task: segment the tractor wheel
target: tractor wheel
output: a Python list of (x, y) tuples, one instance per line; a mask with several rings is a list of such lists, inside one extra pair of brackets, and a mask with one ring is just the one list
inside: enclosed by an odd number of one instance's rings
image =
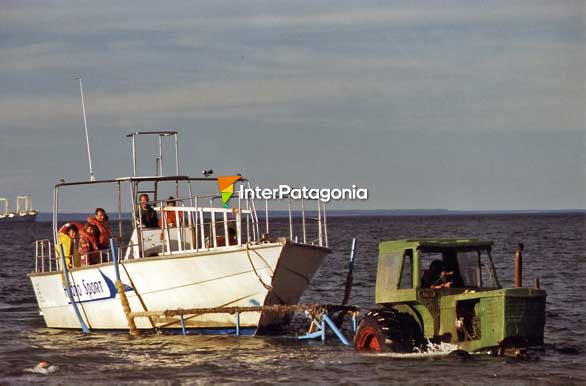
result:
[(360, 323), (356, 333), (354, 341), (355, 347), (359, 350), (387, 351), (385, 342), (386, 338), (385, 332), (383, 330), (383, 325), (373, 316), (369, 312)]
[(405, 353), (412, 352), (415, 347), (423, 343), (423, 336), (419, 324), (408, 314), (391, 311), (370, 311), (361, 322), (355, 336), (355, 347), (359, 350), (370, 350), (382, 352), (390, 352)]

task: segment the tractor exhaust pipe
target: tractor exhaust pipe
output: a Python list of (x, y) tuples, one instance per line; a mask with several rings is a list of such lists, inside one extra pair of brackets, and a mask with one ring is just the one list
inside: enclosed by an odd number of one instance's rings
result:
[(515, 254), (515, 270), (514, 285), (517, 289), (518, 288), (522, 287), (522, 252), (524, 247), (522, 243), (519, 243), (516, 249)]

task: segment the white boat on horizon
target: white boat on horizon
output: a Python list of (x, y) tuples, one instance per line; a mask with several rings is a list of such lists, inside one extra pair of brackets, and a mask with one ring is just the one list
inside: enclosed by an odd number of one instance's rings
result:
[(34, 222), (39, 212), (32, 207), (32, 200), (30, 195), (16, 196), (16, 210), (12, 212), (9, 209), (9, 203), (7, 198), (0, 197), (0, 224), (19, 222)]
[[(195, 178), (179, 174), (177, 131), (132, 132), (133, 176), (109, 180), (62, 182), (55, 186), (53, 210), (53, 240), (37, 240), (35, 254), (35, 271), (29, 274), (41, 314), (49, 328), (80, 329), (84, 324), (91, 330), (126, 330), (130, 328), (121, 298), (125, 297), (131, 312), (142, 312), (187, 309), (284, 305), (296, 304), (330, 250), (327, 241), (327, 224), (324, 204), (317, 200), (317, 217), (305, 218), (304, 201), (300, 202), (302, 217), (296, 224), (291, 217), (292, 203), (289, 199), (289, 223), (284, 236), (278, 237), (270, 233), (269, 200), (265, 202), (261, 227), (254, 199), (241, 199), (235, 194), (234, 207), (228, 208), (217, 204), (220, 193), (192, 194), (193, 185), (205, 185), (213, 191), (218, 191), (217, 179), (208, 176)], [(63, 189), (112, 185), (118, 196), (118, 245), (113, 249), (100, 251), (98, 264), (78, 266), (64, 271), (54, 253), (59, 231), (60, 196)], [(227, 313), (211, 313), (182, 317), (149, 316), (134, 318), (138, 330), (194, 329), (201, 330), (235, 328), (234, 315)], [(157, 136), (159, 141), (159, 153), (156, 164), (157, 176), (138, 176), (135, 140), (140, 136)], [(239, 317), (239, 326), (259, 334), (274, 327), (283, 327), (292, 314), (260, 311), (242, 313)], [(162, 219), (173, 212), (177, 225), (161, 221), (159, 229), (142, 227), (140, 212), (135, 211), (140, 194), (150, 194), (153, 198), (150, 203)], [(171, 136), (175, 143), (175, 175), (164, 175), (162, 142)], [(132, 232), (128, 235), (123, 230), (123, 213), (132, 213)], [(124, 290), (115, 285), (117, 267), (112, 258), (114, 253), (120, 257), (118, 274)], [(127, 186), (130, 199), (125, 209), (122, 200), (122, 189)], [(174, 194), (176, 206), (165, 206), (169, 190)], [(240, 177), (235, 186), (251, 186), (246, 178)]]

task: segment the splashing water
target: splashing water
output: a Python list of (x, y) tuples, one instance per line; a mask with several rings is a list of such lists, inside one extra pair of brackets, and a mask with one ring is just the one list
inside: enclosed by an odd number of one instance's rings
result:
[(419, 358), (440, 357), (447, 356), (456, 350), (459, 350), (458, 346), (454, 344), (442, 342), (438, 344), (430, 342), (428, 339), (426, 344), (423, 348), (416, 347), (413, 352), (409, 353), (395, 353), (391, 352), (387, 353), (379, 353), (373, 355), (381, 356), (385, 356), (395, 358)]
[(22, 371), (26, 372), (35, 373), (46, 375), (51, 374), (55, 372), (59, 369), (59, 367), (55, 365), (51, 365), (47, 362), (45, 361), (41, 361), (35, 366), (31, 368), (27, 368)]

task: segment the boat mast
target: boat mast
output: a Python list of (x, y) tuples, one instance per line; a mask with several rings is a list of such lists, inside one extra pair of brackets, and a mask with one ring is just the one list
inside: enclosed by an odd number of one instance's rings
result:
[(86, 141), (88, 157), (90, 173), (90, 179), (91, 181), (95, 181), (95, 177), (93, 173), (92, 163), (91, 156), (89, 139), (88, 132), (85, 107), (83, 89), (82, 84), (82, 80), (81, 76), (79, 76), (74, 78), (74, 79), (79, 80), (81, 99), (83, 117), (85, 132)]

